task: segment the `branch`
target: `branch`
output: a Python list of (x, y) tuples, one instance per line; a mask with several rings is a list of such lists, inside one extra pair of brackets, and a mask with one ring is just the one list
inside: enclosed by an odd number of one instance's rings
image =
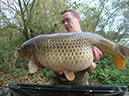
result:
[(24, 13), (22, 8), (21, 1), (19, 0), (18, 1), (20, 8), (21, 16), (23, 20), (24, 21), (25, 21), (24, 17)]
[(13, 24), (9, 24), (8, 26), (12, 28), (16, 29), (22, 33), (23, 33), (23, 30), (19, 28), (19, 27), (15, 25), (13, 27)]
[[(122, 6), (124, 6), (124, 4), (123, 4), (120, 6), (115, 10), (113, 11), (104, 24), (104, 27), (109, 20), (116, 12), (117, 11), (120, 9), (121, 9)], [(126, 3), (125, 2), (125, 4), (126, 4)], [(126, 6), (125, 7), (126, 9)]]
[[(12, 7), (8, 4), (4, 2), (1, 0), (0, 1), (1, 2), (12, 9), (13, 10), (18, 14), (21, 16), (17, 10)], [(14, 7), (15, 7), (15, 6), (14, 5)]]
[(36, 0), (33, 0), (32, 5), (30, 9), (30, 18), (31, 16), (32, 11), (35, 1)]
[(8, 22), (10, 25), (11, 23), (8, 18), (7, 18), (3, 12), (1, 12), (0, 13), (2, 13), (2, 17), (3, 15), (4, 17)]

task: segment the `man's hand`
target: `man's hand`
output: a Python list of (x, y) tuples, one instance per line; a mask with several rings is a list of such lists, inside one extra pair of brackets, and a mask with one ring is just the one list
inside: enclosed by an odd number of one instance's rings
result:
[(98, 48), (94, 46), (93, 49), (94, 60), (93, 61), (91, 65), (89, 65), (91, 66), (87, 68), (87, 72), (90, 73), (91, 73), (95, 70), (96, 66), (97, 65), (93, 62), (99, 61), (102, 55), (102, 53)]
[(94, 46), (93, 49), (94, 58), (93, 62), (99, 61), (102, 55), (102, 53), (98, 48)]

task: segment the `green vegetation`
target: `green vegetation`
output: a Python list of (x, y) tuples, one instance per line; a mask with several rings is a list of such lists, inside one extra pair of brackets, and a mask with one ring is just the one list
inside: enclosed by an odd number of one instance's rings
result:
[(111, 56), (109, 55), (105, 55), (107, 56), (102, 57), (100, 61), (98, 61), (96, 65), (97, 65), (97, 67), (95, 71), (91, 74), (90, 75), (90, 80), (89, 78), (90, 82), (91, 82), (95, 80), (95, 81), (99, 81), (100, 84), (111, 85), (115, 85), (120, 86), (122, 85), (129, 86), (129, 80), (128, 82), (129, 77), (129, 73), (128, 75), (129, 69), (126, 69), (127, 67), (121, 70), (118, 70), (115, 65)]
[[(0, 86), (8, 84), (10, 82), (34, 83), (40, 83), (45, 84), (49, 81), (51, 77), (53, 72), (46, 69), (39, 69), (36, 73), (32, 74), (28, 74), (28, 64), (29, 60), (19, 59), (18, 58), (17, 62), (13, 56), (15, 51), (22, 43), (31, 38), (38, 35), (43, 34), (48, 34), (52, 33), (63, 32), (65, 31), (63, 26), (62, 26), (60, 22), (61, 18), (60, 12), (68, 8), (74, 8), (78, 10), (78, 11), (81, 15), (81, 26), (83, 31), (87, 31), (100, 34), (108, 39), (125, 46), (129, 47), (129, 25), (128, 20), (129, 22), (129, 15), (126, 13), (129, 13), (129, 1), (127, 0), (121, 1), (123, 0), (114, 0), (116, 1), (106, 0), (101, 0), (98, 2), (92, 1), (93, 3), (91, 6), (91, 1), (87, 1), (82, 3), (76, 1), (72, 2), (68, 0), (12, 0), (5, 0), (9, 2), (5, 2), (2, 0), (0, 0), (1, 7), (0, 10), (0, 21), (1, 19), (0, 26), (0, 76), (1, 74), (0, 82)], [(98, 63), (97, 61), (97, 67), (95, 71), (91, 74), (90, 75), (90, 79), (89, 77), (90, 84), (99, 84), (120, 85), (124, 85), (129, 86), (129, 59), (127, 59), (127, 63), (125, 68), (121, 70), (119, 70), (116, 68), (111, 56), (109, 55), (104, 55)]]

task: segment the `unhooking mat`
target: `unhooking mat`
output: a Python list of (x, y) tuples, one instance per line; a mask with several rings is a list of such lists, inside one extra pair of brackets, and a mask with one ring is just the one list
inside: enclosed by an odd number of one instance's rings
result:
[(129, 96), (129, 94), (126, 89), (126, 86), (121, 86), (105, 85), (47, 85), (35, 84), (31, 84), (15, 83), (11, 83), (7, 86), (3, 86), (2, 89), (1, 93), (0, 91), (0, 96)]

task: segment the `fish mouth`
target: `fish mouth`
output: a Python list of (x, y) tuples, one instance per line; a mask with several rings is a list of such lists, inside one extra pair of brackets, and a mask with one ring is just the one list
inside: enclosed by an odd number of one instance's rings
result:
[(16, 53), (15, 51), (14, 56), (16, 58), (20, 57), (17, 51)]

